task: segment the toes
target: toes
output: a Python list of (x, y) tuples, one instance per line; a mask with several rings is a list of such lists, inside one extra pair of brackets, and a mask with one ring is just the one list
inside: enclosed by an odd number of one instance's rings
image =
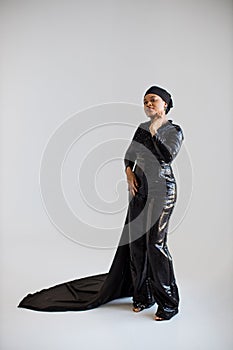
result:
[(134, 313), (135, 312), (139, 312), (143, 310), (140, 308), (133, 308)]
[(165, 320), (165, 319), (155, 315), (155, 318), (153, 318), (157, 321), (160, 321)]

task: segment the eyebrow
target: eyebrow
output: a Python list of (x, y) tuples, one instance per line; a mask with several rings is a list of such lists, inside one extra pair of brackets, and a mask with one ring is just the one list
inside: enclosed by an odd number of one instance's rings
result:
[[(157, 97), (158, 96), (151, 96), (149, 99)], [(146, 98), (144, 98), (144, 101), (146, 101)]]

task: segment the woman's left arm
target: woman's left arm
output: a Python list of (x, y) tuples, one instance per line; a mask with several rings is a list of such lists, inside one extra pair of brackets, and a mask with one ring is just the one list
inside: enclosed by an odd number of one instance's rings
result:
[(181, 147), (182, 143), (184, 139), (183, 131), (179, 125), (174, 126), (173, 124), (172, 127), (167, 130), (163, 130), (159, 128), (157, 130), (154, 136), (152, 136), (152, 139), (156, 148), (158, 148), (161, 155), (163, 159), (166, 163), (168, 163), (172, 162), (177, 155)]

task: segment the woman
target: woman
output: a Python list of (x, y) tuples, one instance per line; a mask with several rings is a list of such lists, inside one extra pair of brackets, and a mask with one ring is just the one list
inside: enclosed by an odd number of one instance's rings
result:
[(93, 309), (112, 300), (123, 297), (133, 296), (133, 311), (138, 312), (150, 307), (156, 302), (159, 305), (154, 320), (167, 320), (173, 317), (178, 311), (179, 296), (172, 265), (172, 259), (166, 244), (169, 219), (174, 207), (176, 199), (176, 184), (172, 169), (170, 164), (179, 151), (183, 138), (183, 134), (181, 128), (167, 119), (166, 115), (173, 106), (171, 95), (165, 90), (157, 86), (153, 86), (146, 91), (144, 98), (144, 106), (146, 115), (150, 118), (149, 122), (141, 123), (135, 133), (133, 139), (126, 152), (124, 160), (129, 190), (129, 205), (121, 237), (112, 263), (109, 272), (70, 281), (42, 290), (33, 294), (29, 294), (19, 303), (18, 307), (39, 311), (76, 311)]
[[(178, 312), (179, 296), (172, 264), (172, 259), (167, 246), (167, 236), (169, 220), (177, 198), (176, 191), (176, 181), (170, 164), (178, 153), (184, 138), (181, 128), (170, 120), (166, 116), (173, 104), (171, 96), (166, 90), (156, 86), (151, 86), (144, 95), (144, 111), (151, 121), (140, 124), (126, 153), (125, 160), (125, 165), (131, 198), (129, 206), (129, 214), (130, 256), (130, 260), (133, 288), (133, 311), (138, 312), (153, 305), (156, 301), (158, 305), (155, 320), (168, 320)], [(134, 171), (132, 171), (135, 160), (137, 161)], [(140, 220), (136, 219), (141, 212)]]

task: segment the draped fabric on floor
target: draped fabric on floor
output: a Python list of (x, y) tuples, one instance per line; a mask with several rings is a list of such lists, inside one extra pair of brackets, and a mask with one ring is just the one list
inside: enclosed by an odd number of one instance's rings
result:
[[(33, 294), (29, 294), (19, 303), (18, 307), (30, 309), (38, 311), (81, 311), (95, 308), (112, 300), (123, 297), (132, 297), (133, 289), (130, 268), (130, 261), (129, 244), (121, 245), (121, 242), (125, 242), (128, 236), (128, 225), (124, 225), (120, 241), (115, 254), (112, 264), (108, 273), (94, 275), (66, 282), (40, 291)], [(128, 222), (128, 212), (127, 214), (125, 224)]]

